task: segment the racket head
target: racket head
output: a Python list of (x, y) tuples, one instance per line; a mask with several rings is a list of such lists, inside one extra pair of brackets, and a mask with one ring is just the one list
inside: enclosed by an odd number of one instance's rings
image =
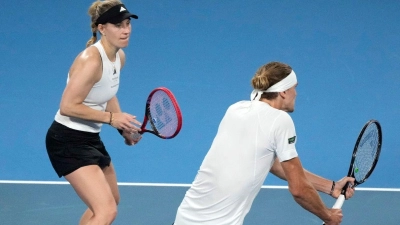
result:
[[(151, 92), (147, 98), (144, 123), (143, 121), (141, 130), (142, 129), (141, 133), (148, 132), (152, 133), (163, 139), (170, 139), (176, 136), (180, 132), (182, 125), (182, 116), (180, 108), (176, 99), (172, 92), (168, 89), (164, 87), (158, 87)], [(151, 126), (152, 130), (147, 130), (145, 127), (148, 121)]]
[(354, 186), (356, 186), (363, 183), (367, 180), (374, 170), (379, 159), (382, 143), (382, 132), (380, 123), (376, 120), (369, 120), (363, 127), (358, 137), (354, 148), (349, 170), (347, 176), (355, 178)]

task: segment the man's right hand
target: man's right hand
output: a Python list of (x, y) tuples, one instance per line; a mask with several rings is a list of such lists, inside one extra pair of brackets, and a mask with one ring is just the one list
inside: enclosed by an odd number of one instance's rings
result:
[(340, 225), (340, 224), (342, 221), (343, 216), (342, 211), (341, 209), (329, 209), (331, 215), (329, 220), (325, 221), (324, 222), (325, 225)]

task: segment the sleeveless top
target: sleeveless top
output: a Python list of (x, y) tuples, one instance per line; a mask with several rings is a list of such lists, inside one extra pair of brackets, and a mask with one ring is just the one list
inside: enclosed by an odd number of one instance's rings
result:
[[(101, 78), (97, 83), (95, 83), (84, 101), (83, 100), (83, 104), (93, 109), (101, 111), (105, 111), (108, 102), (111, 98), (115, 96), (118, 90), (119, 86), (119, 81), (121, 64), (119, 54), (116, 54), (116, 59), (114, 63), (109, 60), (101, 43), (98, 40), (94, 45), (98, 50), (101, 56), (102, 64), (102, 70), (103, 70)], [(55, 121), (68, 127), (75, 130), (86, 131), (86, 132), (97, 133), (101, 131), (101, 127), (103, 123), (93, 122), (95, 121), (86, 120), (74, 117), (64, 116), (60, 114), (60, 110), (58, 110), (55, 117)], [(68, 73), (67, 84), (69, 81), (69, 75)]]

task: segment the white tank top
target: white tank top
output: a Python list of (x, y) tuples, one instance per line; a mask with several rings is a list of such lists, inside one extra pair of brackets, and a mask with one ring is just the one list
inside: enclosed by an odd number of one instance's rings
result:
[[(115, 96), (118, 90), (119, 86), (119, 81), (121, 64), (119, 54), (116, 54), (116, 59), (114, 63), (109, 60), (99, 40), (98, 42), (93, 45), (99, 50), (102, 59), (103, 71), (101, 79), (93, 86), (83, 103), (93, 109), (101, 111), (105, 111), (108, 102), (111, 98)], [(81, 119), (80, 118), (64, 116), (60, 114), (60, 110), (59, 109), (55, 117), (55, 121), (68, 127), (75, 130), (97, 133), (101, 131), (102, 123)], [(69, 81), (69, 75), (68, 73), (67, 84)]]

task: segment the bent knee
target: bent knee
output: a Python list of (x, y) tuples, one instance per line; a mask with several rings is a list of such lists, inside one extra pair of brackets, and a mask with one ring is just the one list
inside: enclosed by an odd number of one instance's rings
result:
[(109, 211), (108, 216), (110, 222), (114, 221), (118, 213), (117, 207), (115, 207), (115, 209), (111, 211)]
[(103, 223), (107, 224), (111, 224), (115, 219), (118, 213), (116, 205), (113, 206), (115, 207), (105, 207), (105, 208), (94, 213), (94, 218), (95, 218)]

